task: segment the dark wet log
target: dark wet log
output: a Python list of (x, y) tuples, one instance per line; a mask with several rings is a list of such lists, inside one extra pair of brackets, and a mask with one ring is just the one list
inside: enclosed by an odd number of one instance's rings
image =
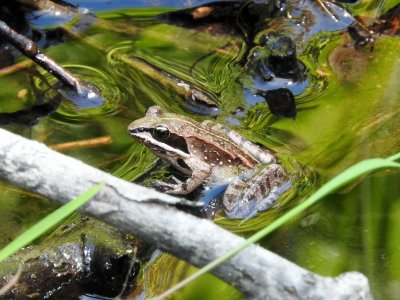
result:
[(212, 34), (231, 34), (241, 36), (250, 44), (256, 33), (260, 31), (266, 19), (283, 14), (284, 1), (271, 0), (266, 2), (258, 1), (226, 1), (216, 1), (190, 8), (163, 13), (156, 16), (158, 21), (173, 25), (205, 32)]
[(39, 244), (35, 244), (24, 249), (0, 264), (0, 286), (5, 285), (17, 271), (19, 266), (22, 265), (22, 272), (15, 286), (6, 293), (1, 295), (1, 299), (43, 299), (51, 297), (53, 299), (75, 299), (84, 294), (91, 294), (106, 297), (115, 297), (119, 295), (127, 295), (135, 288), (135, 281), (139, 273), (141, 257), (146, 257), (149, 249), (145, 244), (137, 242), (118, 231), (114, 228), (94, 219), (75, 215), (68, 219)]
[[(243, 243), (244, 239), (221, 228), (209, 221), (195, 217), (170, 206), (159, 204), (163, 200), (170, 203), (177, 203), (181, 200), (121, 180), (71, 158), (51, 150), (37, 142), (28, 140), (4, 130), (0, 129), (0, 178), (60, 203), (64, 203), (87, 190), (98, 182), (105, 182), (107, 186), (86, 205), (79, 210), (83, 213), (94, 216), (124, 231), (129, 232), (149, 243), (154, 245), (196, 266), (202, 266), (217, 258)], [(214, 274), (238, 288), (249, 299), (371, 299), (368, 281), (362, 274), (355, 272), (345, 273), (335, 278), (323, 277), (308, 271), (275, 254), (255, 245), (252, 245), (213, 270)]]

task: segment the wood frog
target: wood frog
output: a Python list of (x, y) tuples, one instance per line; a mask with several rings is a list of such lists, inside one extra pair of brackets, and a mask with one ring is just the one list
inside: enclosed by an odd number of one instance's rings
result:
[(291, 184), (287, 173), (279, 163), (275, 154), (269, 149), (259, 147), (235, 132), (222, 125), (209, 121), (200, 123), (190, 118), (175, 114), (165, 112), (158, 105), (149, 108), (145, 116), (131, 123), (128, 127), (129, 134), (148, 147), (155, 155), (168, 162), (176, 169), (189, 177), (186, 181), (180, 181), (175, 178), (175, 183), (157, 182), (158, 187), (170, 194), (183, 195), (187, 194), (203, 184), (228, 184), (223, 197), (223, 204), (226, 215), (231, 218), (244, 219), (255, 215), (260, 211), (268, 209), (282, 193), (288, 189)]

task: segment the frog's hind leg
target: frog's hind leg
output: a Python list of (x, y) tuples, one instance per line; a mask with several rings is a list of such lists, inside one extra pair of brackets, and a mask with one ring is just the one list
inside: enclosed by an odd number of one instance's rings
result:
[(243, 219), (251, 217), (257, 214), (258, 212), (266, 210), (274, 204), (277, 198), (291, 186), (291, 183), (285, 170), (278, 164), (270, 164), (261, 166), (242, 175), (233, 180), (229, 185), (224, 195), (223, 200), (226, 215), (231, 218), (239, 219)]

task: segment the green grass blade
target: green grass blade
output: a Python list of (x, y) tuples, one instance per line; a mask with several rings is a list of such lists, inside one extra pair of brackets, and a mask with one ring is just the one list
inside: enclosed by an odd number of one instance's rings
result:
[(155, 300), (162, 299), (176, 291), (195, 279), (208, 272), (214, 268), (232, 257), (250, 245), (260, 240), (295, 216), (299, 215), (303, 211), (332, 192), (342, 187), (356, 179), (361, 177), (373, 171), (384, 168), (400, 168), (400, 163), (393, 162), (400, 157), (400, 153), (398, 153), (386, 159), (378, 158), (364, 160), (350, 167), (326, 183), (305, 201), (282, 216), (267, 226), (250, 237), (244, 242), (221, 257), (208, 264), (193, 274), (162, 294), (152, 299)]
[(400, 153), (396, 153), (396, 154), (387, 158), (389, 160), (394, 161), (400, 159)]
[(390, 161), (387, 159), (370, 159), (359, 162), (338, 175), (325, 184), (312, 195), (308, 199), (279, 218), (266, 227), (247, 239), (245, 245), (246, 246), (259, 240), (288, 221), (288, 220), (304, 211), (306, 209), (327, 195), (351, 182), (356, 179), (361, 177), (373, 171), (384, 168), (400, 168), (400, 164)]
[(10, 243), (6, 246), (0, 251), (0, 262), (1, 262), (40, 236), (44, 233), (49, 229), (61, 221), (75, 211), (81, 206), (91, 199), (93, 196), (105, 186), (105, 183), (99, 183), (90, 189), (64, 205), (59, 208), (47, 216), (27, 230), (16, 238)]

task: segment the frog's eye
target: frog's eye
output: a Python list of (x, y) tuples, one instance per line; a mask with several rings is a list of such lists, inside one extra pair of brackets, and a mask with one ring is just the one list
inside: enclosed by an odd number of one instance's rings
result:
[(163, 140), (164, 139), (168, 138), (170, 136), (170, 132), (167, 127), (166, 127), (162, 125), (157, 125), (153, 130), (153, 136), (157, 139)]

